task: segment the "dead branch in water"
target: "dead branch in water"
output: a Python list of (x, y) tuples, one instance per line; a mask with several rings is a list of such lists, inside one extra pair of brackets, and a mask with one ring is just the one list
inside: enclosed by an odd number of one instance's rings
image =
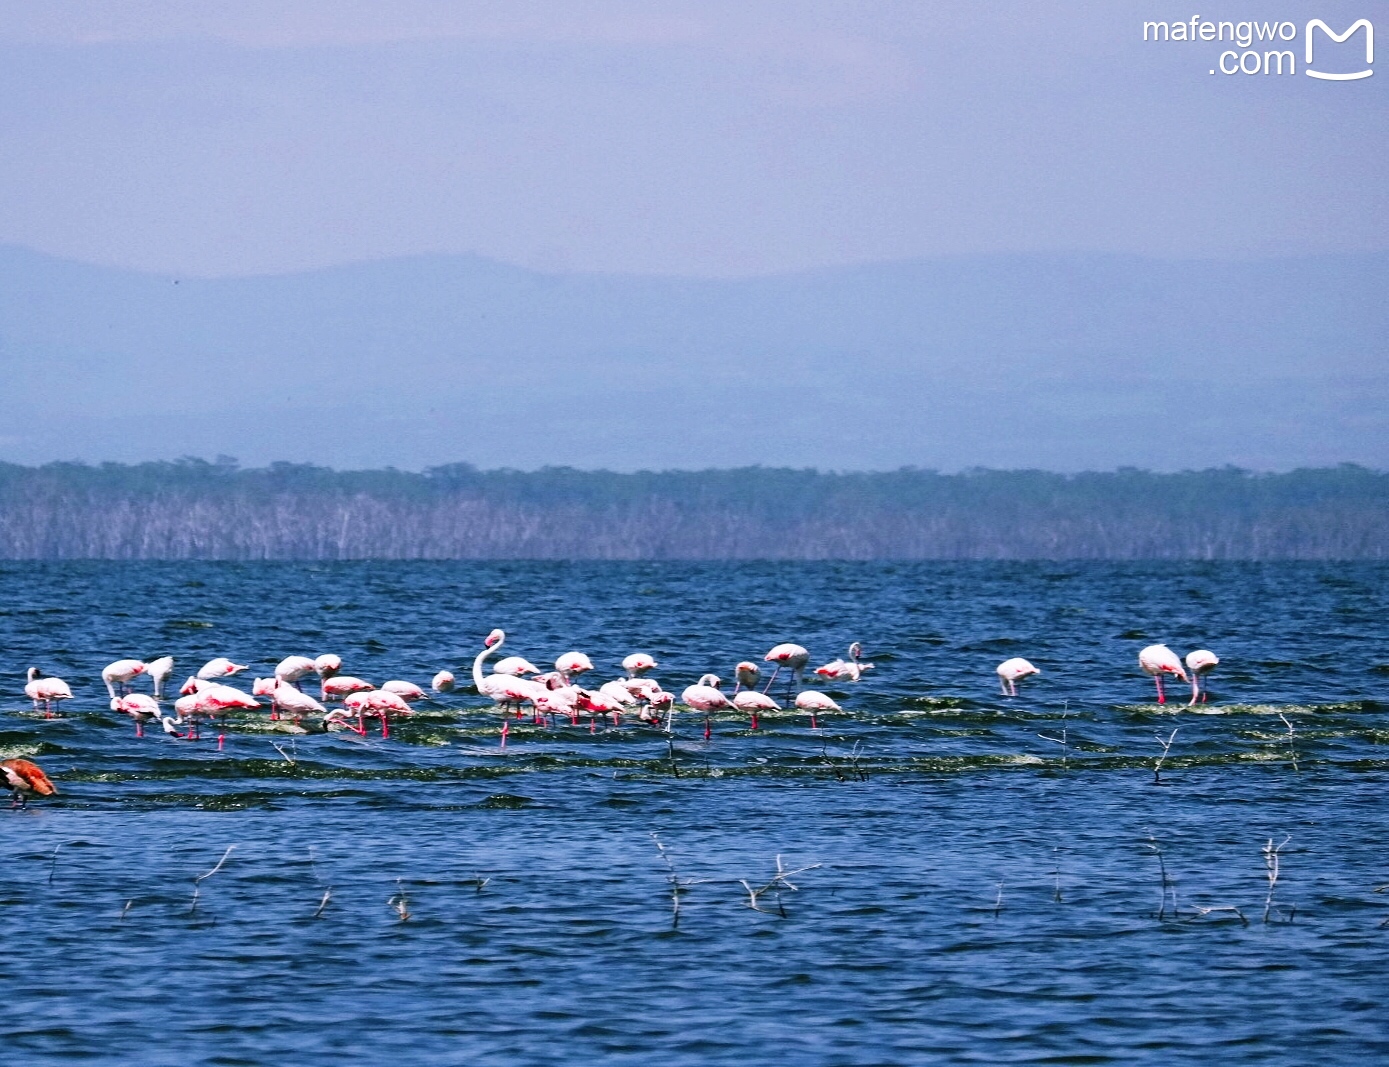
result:
[(1281, 873), (1281, 850), (1291, 839), (1290, 833), (1276, 847), (1270, 837), (1262, 850), (1266, 868), (1267, 892), (1263, 918), (1265, 924), (1269, 923), (1271, 914), (1278, 920), (1291, 922), (1295, 915), (1295, 905), (1284, 918), (1283, 913), (1275, 908), (1274, 903), (1276, 889)]
[(189, 916), (193, 915), (196, 911), (200, 895), (200, 886), (203, 881), (219, 872), (237, 845), (229, 845), (216, 865), (210, 870), (194, 878), (195, 890), (190, 905)]
[(1156, 918), (1162, 920), (1166, 918), (1166, 906), (1169, 894), (1171, 899), (1173, 918), (1177, 918), (1179, 913), (1175, 883), (1170, 877), (1166, 867), (1164, 855), (1161, 846), (1151, 834), (1145, 845), (1154, 851), (1159, 864), (1161, 880), (1160, 891), (1160, 906)]
[(748, 907), (757, 911), (763, 910), (759, 905), (759, 899), (768, 892), (772, 892), (777, 904), (778, 912), (783, 919), (787, 917), (781, 894), (783, 889), (791, 891), (798, 891), (798, 887), (789, 881), (790, 877), (821, 867), (820, 862), (794, 870), (788, 871), (784, 869), (781, 856), (779, 853), (775, 858), (777, 870), (770, 881), (756, 890), (744, 879), (739, 880), (749, 894)]
[(1163, 764), (1168, 757), (1173, 742), (1178, 731), (1174, 728), (1169, 737), (1166, 741), (1159, 737), (1155, 737), (1156, 742), (1164, 749), (1162, 755), (1156, 759), (1154, 766), (1154, 785), (1162, 785), (1160, 777), (1160, 771)]
[(656, 832), (650, 833), (667, 868), (667, 880), (671, 887), (672, 917), (672, 930), (678, 930), (680, 915), (680, 898), (691, 886), (706, 883), (708, 879), (682, 879), (678, 874), (671, 858)]

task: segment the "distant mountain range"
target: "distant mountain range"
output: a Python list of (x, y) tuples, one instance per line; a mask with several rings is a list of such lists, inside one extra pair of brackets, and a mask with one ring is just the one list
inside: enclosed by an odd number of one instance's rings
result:
[(461, 460), (488, 467), (698, 468), (760, 464), (835, 469), (1038, 467), (1066, 471), (1131, 465), (1167, 470), (1233, 463), (1258, 470), (1352, 461), (1383, 468), (1389, 457), (1389, 253), (1237, 261), (1168, 261), (1099, 254), (981, 256), (908, 261), (730, 281), (535, 272), (470, 256), (422, 256), (280, 276), (198, 280), (85, 265), (0, 245), (0, 459), (28, 464), (61, 458), (126, 461), (224, 453), (255, 465), (283, 459), (352, 467), (421, 467)]

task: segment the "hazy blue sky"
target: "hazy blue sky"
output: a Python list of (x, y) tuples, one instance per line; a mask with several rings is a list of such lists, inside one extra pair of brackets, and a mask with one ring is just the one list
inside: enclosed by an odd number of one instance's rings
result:
[(527, 2), (505, 3), (122, 0), (0, 0), (0, 241), (105, 264), (210, 275), (281, 271), (424, 251), (472, 252), (538, 268), (724, 276), (944, 253), (1075, 249), (1207, 257), (1389, 249), (1389, 58), (1376, 77), (1339, 85), (1304, 77), (1300, 34), (1297, 77), (1208, 75), (1223, 44), (1142, 41), (1144, 19), (1325, 19), (1337, 28), (1385, 13), (1384, 2), (1105, 3)]

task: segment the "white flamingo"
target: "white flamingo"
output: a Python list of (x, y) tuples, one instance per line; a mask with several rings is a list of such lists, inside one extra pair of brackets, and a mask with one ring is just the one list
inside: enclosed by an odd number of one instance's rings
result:
[(195, 676), (201, 680), (210, 681), (220, 678), (229, 677), (248, 669), (247, 665), (240, 665), (225, 657), (218, 657), (209, 661), (201, 667)]
[(1139, 652), (1138, 661), (1141, 669), (1155, 680), (1159, 704), (1165, 704), (1166, 700), (1161, 677), (1165, 673), (1171, 674), (1185, 682), (1189, 680), (1177, 655), (1165, 645), (1155, 644), (1146, 647)]
[(297, 655), (292, 655), (281, 660), (276, 666), (273, 673), (276, 678), (295, 686), (301, 679), (316, 671), (315, 661), (309, 657)]
[(1041, 673), (1039, 669), (1022, 657), (1016, 657), (1005, 661), (996, 668), (1004, 695), (1017, 696), (1017, 682), (1028, 676)]
[(503, 707), (515, 705), (519, 713), (520, 705), (529, 701), (534, 705), (537, 698), (546, 688), (538, 682), (511, 675), (494, 673), (483, 675), (483, 664), (487, 658), (502, 647), (507, 637), (502, 629), (493, 629), (484, 642), (484, 648), (474, 659), (472, 670), (474, 684), (480, 694), (490, 697), (497, 704)]
[(734, 707), (728, 697), (719, 690), (721, 680), (715, 674), (709, 673), (700, 677), (696, 684), (688, 687), (681, 693), (681, 701), (688, 707), (705, 713), (705, 740), (711, 736), (711, 728), (709, 716), (711, 712)]
[(153, 683), (153, 694), (156, 699), (162, 698), (164, 686), (172, 675), (175, 664), (173, 657), (165, 656), (148, 662), (145, 669)]
[(817, 713), (824, 711), (841, 711), (840, 706), (827, 695), (822, 692), (811, 690), (804, 690), (798, 694), (795, 700), (795, 705), (798, 709), (811, 711), (811, 729), (818, 729)]
[(571, 682), (574, 675), (583, 673), (593, 669), (593, 664), (587, 655), (581, 652), (571, 651), (558, 657), (555, 664), (556, 670), (560, 672), (567, 684)]
[(109, 696), (113, 699), (124, 695), (131, 681), (146, 670), (146, 663), (132, 659), (122, 659), (109, 664), (102, 670), (102, 677), (108, 689)]
[(773, 647), (764, 658), (764, 662), (772, 662), (777, 664), (773, 674), (763, 691), (765, 693), (770, 691), (780, 671), (784, 666), (792, 673), (792, 687), (801, 685), (802, 676), (809, 659), (809, 651), (802, 646), (792, 643), (784, 643)]
[(759, 713), (767, 711), (780, 710), (780, 705), (767, 695), (752, 689), (735, 692), (732, 698), (733, 705), (738, 709), (750, 713), (750, 729), (755, 730), (759, 729)]
[(760, 667), (753, 661), (741, 661), (735, 667), (735, 693), (744, 688), (755, 689), (760, 680)]
[(58, 705), (61, 701), (71, 699), (73, 695), (67, 683), (62, 679), (55, 677), (40, 678), (41, 673), (37, 667), (30, 667), (26, 673), (25, 695), (33, 701), (35, 711), (39, 710), (41, 704), (46, 716), (51, 717), (53, 707)]
[(645, 653), (635, 653), (623, 658), (622, 665), (629, 678), (637, 678), (660, 666), (653, 657)]
[(1189, 652), (1185, 658), (1186, 665), (1191, 674), (1192, 698), (1188, 706), (1194, 706), (1198, 701), (1205, 702), (1207, 698), (1205, 683), (1205, 676), (1219, 664), (1219, 658), (1209, 650), (1201, 649)]
[(873, 663), (861, 663), (862, 648), (860, 643), (855, 641), (848, 648), (849, 660), (836, 659), (816, 669), (814, 673), (828, 679), (857, 682), (865, 671), (876, 668)]
[(161, 714), (158, 702), (154, 697), (141, 693), (134, 693), (121, 698), (112, 698), (110, 702), (111, 710), (129, 714), (135, 722), (136, 737), (143, 737), (143, 724), (153, 718), (159, 718)]

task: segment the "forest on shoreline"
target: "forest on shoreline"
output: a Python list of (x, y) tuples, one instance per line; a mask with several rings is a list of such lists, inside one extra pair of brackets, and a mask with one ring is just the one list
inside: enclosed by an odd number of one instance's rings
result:
[(341, 559), (1106, 559), (1389, 559), (1389, 474), (1349, 464), (1281, 473), (1253, 473), (1231, 467), (1169, 474), (1132, 469), (1067, 475), (1034, 470), (976, 470), (953, 474), (907, 468), (891, 472), (837, 473), (771, 468), (618, 473), (559, 468), (484, 471), (459, 463), (415, 473), (391, 469), (346, 471), (286, 462), (249, 470), (226, 458), (133, 464), (54, 463), (36, 467), (0, 463), (0, 559), (336, 560)]

